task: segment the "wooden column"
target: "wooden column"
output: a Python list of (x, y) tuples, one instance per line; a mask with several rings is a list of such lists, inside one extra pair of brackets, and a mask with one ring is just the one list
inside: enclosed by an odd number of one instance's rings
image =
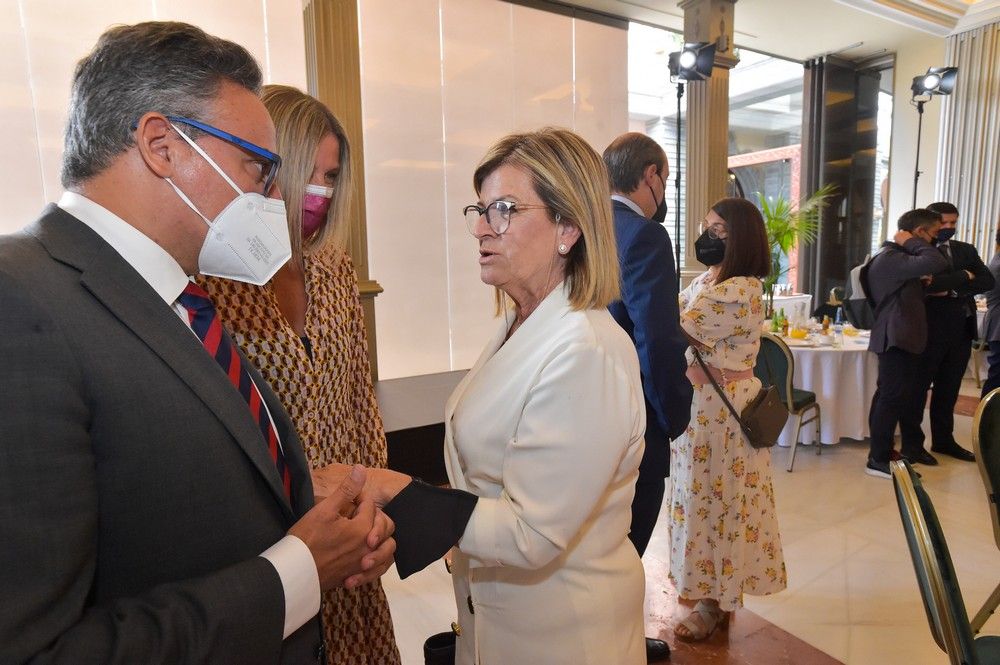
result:
[(363, 128), (361, 99), (360, 50), (357, 0), (310, 0), (304, 10), (307, 75), (309, 92), (329, 107), (343, 125), (351, 145), (351, 165), (353, 176), (352, 202), (346, 222), (349, 226), (347, 250), (354, 263), (358, 276), (368, 341), (369, 358), (373, 380), (377, 380), (377, 356), (374, 299), (384, 289), (369, 276), (365, 200), (365, 178), (363, 152)]
[(733, 51), (733, 6), (737, 0), (684, 0), (677, 5), (684, 10), (684, 42), (717, 42), (715, 62), (711, 77), (707, 80), (690, 82), (686, 87), (688, 95), (686, 121), (687, 142), (686, 157), (686, 234), (684, 284), (705, 268), (695, 258), (694, 241), (701, 233), (700, 225), (711, 205), (725, 196), (727, 176), (729, 97), (729, 70), (739, 62)]

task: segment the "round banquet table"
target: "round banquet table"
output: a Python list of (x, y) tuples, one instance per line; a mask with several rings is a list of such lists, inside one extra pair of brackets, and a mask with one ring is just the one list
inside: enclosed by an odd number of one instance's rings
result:
[[(812, 340), (783, 339), (789, 347), (795, 362), (793, 382), (794, 387), (816, 393), (822, 416), (820, 439), (823, 444), (838, 443), (843, 437), (862, 441), (870, 435), (868, 418), (871, 401), (876, 388), (878, 371), (877, 356), (867, 350), (868, 342), (867, 331), (863, 331), (863, 336), (845, 336), (843, 347), (819, 346)], [(796, 418), (790, 417), (778, 440), (778, 445), (787, 446), (792, 443)], [(814, 443), (816, 427), (814, 422), (803, 426), (799, 439), (804, 443)]]

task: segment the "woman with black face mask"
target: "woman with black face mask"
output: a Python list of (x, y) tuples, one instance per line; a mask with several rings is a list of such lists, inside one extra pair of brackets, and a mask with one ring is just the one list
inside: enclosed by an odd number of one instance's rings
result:
[(743, 594), (765, 595), (785, 589), (786, 577), (773, 497), (769, 448), (753, 449), (711, 382), (713, 377), (738, 413), (762, 388), (753, 372), (764, 316), (761, 279), (770, 271), (770, 253), (762, 216), (753, 204), (743, 199), (720, 199), (706, 215), (701, 236), (695, 242), (697, 260), (709, 267), (679, 295), (681, 327), (706, 364), (704, 370), (689, 349), (687, 375), (694, 388), (690, 425), (684, 435), (671, 443), (670, 575), (681, 598), (697, 601), (693, 611), (674, 629), (680, 640), (703, 640), (728, 622), (729, 613), (743, 605)]

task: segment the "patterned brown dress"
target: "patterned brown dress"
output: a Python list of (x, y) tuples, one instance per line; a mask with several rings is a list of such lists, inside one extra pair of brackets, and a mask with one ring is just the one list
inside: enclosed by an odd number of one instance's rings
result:
[[(232, 337), (269, 382), (293, 420), (308, 459), (314, 468), (332, 462), (359, 463), (369, 467), (386, 467), (387, 457), (386, 441), (369, 370), (366, 339), (356, 275), (350, 257), (338, 247), (305, 259), (305, 272), (308, 306), (305, 331), (312, 348), (311, 360), (305, 345), (283, 316), (270, 286), (259, 287), (230, 280), (200, 277), (198, 281), (208, 291)], [(332, 665), (396, 665), (400, 663), (388, 604), (380, 582), (376, 582), (351, 591), (339, 588), (324, 593), (322, 610), (328, 662)]]

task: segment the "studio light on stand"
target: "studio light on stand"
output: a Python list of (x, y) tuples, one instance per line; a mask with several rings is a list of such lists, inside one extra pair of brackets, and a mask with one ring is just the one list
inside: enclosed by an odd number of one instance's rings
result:
[(710, 78), (714, 64), (716, 47), (716, 42), (695, 42), (684, 44), (682, 50), (670, 53), (668, 57), (668, 67), (670, 75), (670, 81), (676, 84), (677, 90), (675, 185), (676, 200), (675, 205), (675, 233), (673, 239), (675, 247), (675, 264), (678, 288), (680, 288), (681, 277), (680, 256), (680, 243), (681, 171), (680, 167), (681, 137), (681, 102), (684, 92), (684, 81), (700, 81)]
[(910, 103), (916, 107), (918, 114), (918, 123), (912, 207), (916, 209), (917, 193), (917, 185), (921, 172), (919, 168), (920, 143), (924, 105), (935, 95), (949, 95), (954, 88), (958, 71), (958, 67), (930, 67), (925, 74), (914, 77), (911, 87), (912, 94)]

